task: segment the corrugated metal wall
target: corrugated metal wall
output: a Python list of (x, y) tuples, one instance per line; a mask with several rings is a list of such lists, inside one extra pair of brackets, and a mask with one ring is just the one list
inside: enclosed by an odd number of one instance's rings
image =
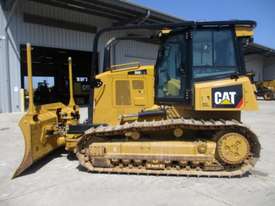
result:
[(245, 58), (246, 68), (247, 72), (251, 72), (255, 73), (255, 78), (254, 76), (255, 81), (262, 81), (263, 79), (263, 56), (261, 55), (256, 54), (252, 55), (247, 55)]
[(23, 5), (22, 9), (19, 9), (17, 13), (16, 24), (13, 25), (16, 27), (16, 37), (18, 41), (22, 43), (29, 41), (33, 44), (39, 46), (43, 46), (60, 48), (73, 49), (78, 50), (91, 51), (92, 49), (94, 34), (76, 31), (42, 25), (37, 25), (28, 23), (24, 23), (22, 17), (22, 11), (25, 12), (36, 15), (48, 17), (55, 19), (61, 20), (88, 25), (96, 26), (100, 28), (111, 25), (110, 20), (103, 18), (98, 17), (69, 10), (57, 8), (50, 6), (33, 2), (26, 1), (28, 2)]
[(6, 62), (6, 42), (5, 38), (6, 38), (5, 34), (5, 30), (6, 20), (5, 15), (3, 11), (0, 6), (0, 112), (10, 111), (9, 110), (8, 97), (10, 93), (7, 88), (7, 73), (5, 68), (7, 67)]
[[(21, 1), (17, 8), (10, 25), (10, 36), (11, 40), (9, 43), (9, 62), (10, 66), (11, 86), (12, 111), (20, 111), (19, 104), (20, 106), (19, 90), (21, 86), (20, 73), (20, 45), (29, 42), (36, 46), (41, 46), (88, 51), (92, 51), (94, 34), (41, 25), (26, 23), (23, 20), (23, 12), (33, 14), (71, 22), (90, 25), (99, 27), (98, 29), (109, 26), (113, 23), (111, 20), (69, 10), (57, 8), (43, 4), (27, 1)], [(124, 45), (116, 52), (117, 62), (129, 62), (132, 56), (135, 60), (139, 60), (143, 63), (154, 63), (155, 59), (157, 46), (138, 42), (132, 42), (130, 46)], [(100, 53), (103, 54), (103, 50), (105, 43), (113, 34), (107, 34), (100, 42)], [(1, 101), (6, 101), (3, 100), (5, 92), (0, 89)], [(116, 36), (126, 35), (124, 34), (126, 33), (116, 32)], [(2, 105), (0, 111), (6, 111), (6, 107)], [(2, 48), (3, 41), (0, 41), (0, 47)], [(102, 66), (102, 54), (100, 60)], [(5, 21), (2, 17), (0, 21)], [(0, 58), (4, 58), (2, 54)]]
[(246, 63), (246, 70), (249, 72), (254, 72), (255, 74), (254, 80), (256, 81), (271, 80), (275, 79), (275, 57), (268, 57), (258, 54), (254, 54), (252, 55), (248, 55), (245, 57)]
[(275, 57), (267, 57), (265, 58), (264, 59), (264, 67), (263, 74), (264, 80), (275, 80)]

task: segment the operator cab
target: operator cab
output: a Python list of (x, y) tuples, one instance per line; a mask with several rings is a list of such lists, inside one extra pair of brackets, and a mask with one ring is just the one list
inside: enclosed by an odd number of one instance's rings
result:
[(156, 86), (155, 90), (156, 96), (156, 102), (161, 104), (178, 103), (190, 104), (192, 99), (192, 89), (194, 82), (213, 80), (228, 78), (238, 78), (238, 75), (244, 75), (245, 71), (242, 50), (244, 35), (237, 38), (238, 34), (234, 26), (216, 26), (208, 27), (188, 28), (190, 29), (172, 30), (163, 38), (163, 42), (159, 50), (156, 66)]

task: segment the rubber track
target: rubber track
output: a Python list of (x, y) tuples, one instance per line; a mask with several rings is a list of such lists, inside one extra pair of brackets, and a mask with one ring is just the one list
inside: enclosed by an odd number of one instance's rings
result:
[[(76, 149), (76, 153), (81, 165), (91, 172), (114, 173), (136, 174), (171, 175), (196, 176), (232, 177), (237, 176), (242, 176), (252, 169), (256, 163), (260, 155), (260, 144), (256, 135), (247, 127), (243, 124), (235, 120), (200, 120), (180, 118), (178, 119), (171, 119), (156, 121), (149, 121), (126, 123), (122, 125), (112, 126), (101, 126), (96, 128), (92, 128), (86, 131), (84, 136), (79, 141)], [(120, 135), (124, 136), (125, 133), (129, 131), (147, 132), (154, 131), (160, 131), (172, 129), (178, 127), (183, 129), (194, 130), (214, 130), (221, 131), (232, 130), (239, 131), (247, 137), (252, 146), (252, 156), (238, 168), (233, 170), (215, 171), (206, 171), (194, 169), (175, 169), (155, 170), (151, 170), (135, 167), (131, 168), (127, 167), (121, 168), (116, 167), (112, 168), (103, 168), (93, 167), (92, 163), (85, 161), (85, 156), (81, 152), (84, 148), (88, 148), (89, 144), (96, 141), (96, 139), (102, 137), (107, 138), (116, 135)]]

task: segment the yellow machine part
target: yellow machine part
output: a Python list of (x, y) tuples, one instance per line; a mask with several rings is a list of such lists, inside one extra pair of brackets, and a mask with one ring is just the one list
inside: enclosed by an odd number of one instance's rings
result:
[[(96, 77), (99, 78), (103, 81), (103, 86), (99, 88), (95, 89), (95, 96), (94, 100), (95, 104), (94, 113), (94, 123), (105, 123), (113, 125), (121, 124), (121, 117), (131, 122), (137, 120), (137, 116), (131, 116), (131, 114), (136, 114), (142, 110), (143, 111), (157, 110), (159, 107), (154, 104), (154, 87), (153, 66), (145, 66), (138, 69), (142, 71), (145, 67), (148, 72), (147, 75), (129, 75), (128, 72), (133, 72), (138, 68), (132, 68), (120, 70), (116, 70), (103, 73)], [(226, 78), (228, 79), (198, 82), (194, 84), (193, 89), (195, 95), (193, 98), (193, 103), (189, 105), (176, 105), (170, 106), (167, 110), (167, 115), (171, 118), (185, 117), (186, 118), (204, 118), (202, 117), (233, 119), (240, 120), (240, 111), (245, 110), (257, 110), (258, 106), (255, 95), (255, 85), (251, 83), (250, 79), (245, 76), (241, 76), (236, 79)], [(176, 79), (170, 79), (165, 87), (165, 92), (174, 96), (180, 93), (180, 81)], [(239, 87), (241, 95), (238, 100), (236, 95), (229, 90), (233, 87)], [(218, 105), (215, 106), (215, 89), (222, 89), (218, 93)]]
[(165, 159), (168, 160), (178, 159), (183, 160), (187, 160), (191, 158), (198, 158), (205, 161), (213, 161), (214, 157), (216, 146), (215, 142), (209, 141), (171, 141), (145, 141), (133, 142), (129, 141), (127, 142), (111, 142), (107, 143), (101, 142), (95, 143), (90, 145), (89, 150), (90, 156), (94, 158), (103, 158), (112, 159), (133, 160), (131, 159), (140, 160), (145, 159), (159, 160), (161, 161)]
[(241, 26), (236, 26), (235, 28), (235, 32), (237, 37), (252, 37), (254, 35), (253, 28), (249, 27)]
[(102, 73), (95, 77), (99, 79), (104, 83), (100, 88), (95, 88), (94, 101), (94, 114), (93, 119), (95, 124), (105, 123), (113, 125), (120, 124), (120, 115), (130, 114), (134, 114), (139, 112), (144, 109), (152, 107), (154, 104), (154, 69), (153, 65), (146, 65), (148, 66), (129, 67), (131, 68), (113, 70)]
[(74, 125), (78, 124), (79, 114), (79, 108), (75, 104), (73, 97), (72, 76), (72, 61), (70, 57), (68, 60), (69, 77), (70, 87), (70, 98), (69, 105), (67, 106), (59, 102), (55, 103), (42, 105), (38, 107), (34, 106), (33, 96), (32, 77), (32, 68), (31, 49), (31, 45), (27, 43), (27, 56), (28, 76), (29, 104), (29, 109), (27, 113), (20, 119), (19, 125), (22, 131), (24, 139), (25, 147), (24, 156), (22, 161), (20, 165), (15, 172), (13, 177), (18, 176), (35, 162), (48, 154), (59, 147), (65, 145), (65, 141), (67, 137), (74, 138), (71, 134), (68, 136), (65, 132), (65, 128), (69, 125)]
[[(51, 104), (44, 105), (34, 114), (27, 114), (23, 116), (19, 123), (19, 125), (23, 134), (25, 144), (25, 148), (24, 157), (20, 165), (14, 174), (14, 178), (20, 174), (35, 162), (48, 154), (59, 147), (64, 146), (65, 142), (65, 135), (57, 128), (58, 122), (63, 121), (67, 124), (75, 124), (75, 120), (71, 117), (71, 113), (75, 113), (75, 111), (61, 103), (55, 103)], [(58, 111), (65, 119), (61, 120), (58, 118), (61, 118), (57, 115)]]
[(266, 100), (270, 100), (274, 99), (275, 95), (275, 80), (268, 80), (264, 81), (258, 82), (256, 84), (256, 95), (260, 97), (263, 97), (265, 101)]
[[(194, 109), (197, 111), (237, 111), (246, 110), (250, 111), (254, 110), (258, 110), (258, 106), (255, 94), (254, 93), (254, 89), (253, 85), (248, 77), (244, 76), (237, 79), (230, 79), (230, 78), (222, 80), (217, 80), (198, 83), (194, 84), (194, 91), (195, 95), (194, 104)], [(237, 94), (230, 89), (234, 87), (234, 89), (238, 88), (240, 94)]]
[(259, 84), (262, 86), (269, 89), (274, 92), (275, 92), (275, 80), (265, 80), (267, 81), (263, 81)]

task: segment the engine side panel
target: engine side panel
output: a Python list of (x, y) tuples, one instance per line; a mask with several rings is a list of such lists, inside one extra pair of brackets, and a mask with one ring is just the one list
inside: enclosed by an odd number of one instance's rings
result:
[(196, 111), (231, 111), (254, 110), (258, 110), (258, 107), (255, 94), (254, 93), (253, 85), (250, 81), (248, 77), (241, 77), (237, 79), (230, 79), (230, 78), (222, 80), (210, 81), (205, 82), (195, 83), (194, 88), (195, 95), (194, 96), (194, 107)]
[(97, 124), (103, 123), (108, 124), (115, 125), (120, 123), (120, 115), (133, 114), (137, 113), (144, 109), (152, 107), (154, 104), (154, 68), (152, 64), (148, 66), (143, 66), (124, 69), (112, 70), (98, 75), (97, 78), (102, 80), (103, 84), (100, 88), (95, 88), (94, 103), (94, 110), (93, 123)]

